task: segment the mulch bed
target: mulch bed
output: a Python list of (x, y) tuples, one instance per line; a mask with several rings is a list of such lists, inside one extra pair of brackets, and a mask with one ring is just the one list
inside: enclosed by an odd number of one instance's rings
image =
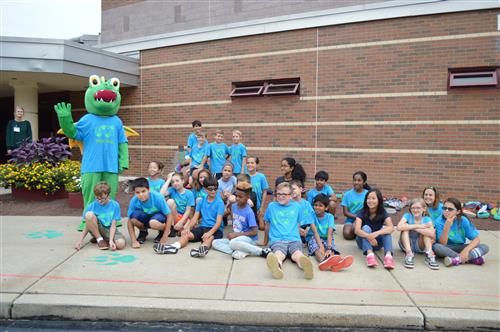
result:
[[(26, 216), (79, 216), (83, 212), (79, 209), (69, 208), (67, 199), (61, 199), (44, 202), (39, 202), (14, 200), (10, 194), (0, 195), (0, 215), (7, 216), (19, 215)], [(476, 227), (481, 230), (489, 230), (500, 231), (500, 222), (491, 218), (485, 219), (474, 218), (472, 220)], [(133, 195), (120, 191), (117, 195), (117, 200), (120, 204), (121, 208), (121, 215), (126, 216), (129, 203)], [(391, 216), (395, 225), (397, 224), (404, 213), (408, 210), (404, 209)], [(344, 218), (339, 207), (335, 216), (336, 224), (343, 223)]]

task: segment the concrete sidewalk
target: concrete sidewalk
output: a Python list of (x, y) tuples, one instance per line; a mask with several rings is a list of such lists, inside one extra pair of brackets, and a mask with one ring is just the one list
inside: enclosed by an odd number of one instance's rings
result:
[(395, 249), (396, 270), (386, 271), (381, 264), (375, 269), (367, 269), (363, 256), (354, 242), (341, 239), (341, 226), (337, 226), (336, 244), (343, 254), (352, 254), (356, 259), (350, 270), (336, 273), (316, 270), (314, 280), (304, 280), (301, 271), (288, 260), (284, 267), (285, 277), (281, 280), (273, 279), (262, 258), (250, 257), (237, 262), (229, 256), (213, 250), (204, 259), (195, 259), (188, 256), (192, 244), (175, 255), (156, 255), (151, 248), (156, 234), (150, 232), (148, 240), (140, 250), (128, 248), (120, 252), (100, 251), (92, 244), (88, 244), (78, 253), (72, 247), (81, 234), (75, 231), (79, 217), (0, 217), (0, 317), (16, 319), (58, 317), (64, 319), (102, 319), (126, 321), (178, 321), (257, 325), (361, 327), (468, 330), (472, 328), (500, 328), (499, 260), (499, 232), (481, 231), (481, 241), (491, 247), (484, 266), (465, 265), (432, 271), (424, 264), (423, 256), (418, 256), (414, 270), (405, 269), (402, 264), (403, 254)]

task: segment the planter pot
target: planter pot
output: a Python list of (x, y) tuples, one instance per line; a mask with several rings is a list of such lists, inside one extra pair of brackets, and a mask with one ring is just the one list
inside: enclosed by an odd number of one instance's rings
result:
[(68, 204), (70, 208), (81, 209), (83, 209), (84, 205), (82, 192), (68, 192)]
[(58, 191), (53, 194), (47, 194), (42, 190), (30, 190), (23, 188), (12, 188), (12, 197), (17, 200), (36, 201), (48, 201), (67, 198), (67, 192), (62, 189)]

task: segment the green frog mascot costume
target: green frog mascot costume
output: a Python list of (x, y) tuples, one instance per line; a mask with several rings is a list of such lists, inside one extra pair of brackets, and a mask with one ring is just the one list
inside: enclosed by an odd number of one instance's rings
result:
[[(85, 94), (85, 106), (88, 113), (75, 124), (71, 113), (71, 104), (62, 102), (54, 106), (63, 133), (70, 139), (79, 141), (83, 143), (81, 171), (81, 184), (84, 203), (84, 209), (95, 199), (93, 191), (96, 184), (101, 181), (106, 181), (111, 187), (111, 198), (115, 200), (118, 187), (118, 174), (129, 167), (128, 142), (124, 127), (120, 118), (116, 115), (119, 109), (121, 101), (121, 96), (119, 91), (120, 83), (117, 78), (112, 78), (106, 81), (104, 77), (93, 75), (89, 77), (89, 86)], [(77, 227), (80, 232), (85, 228), (85, 220)]]

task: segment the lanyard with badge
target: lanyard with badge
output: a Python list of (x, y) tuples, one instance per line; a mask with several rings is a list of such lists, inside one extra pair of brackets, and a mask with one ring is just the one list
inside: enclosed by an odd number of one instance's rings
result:
[(13, 127), (13, 132), (18, 133), (20, 133), (20, 127), (16, 125)]

